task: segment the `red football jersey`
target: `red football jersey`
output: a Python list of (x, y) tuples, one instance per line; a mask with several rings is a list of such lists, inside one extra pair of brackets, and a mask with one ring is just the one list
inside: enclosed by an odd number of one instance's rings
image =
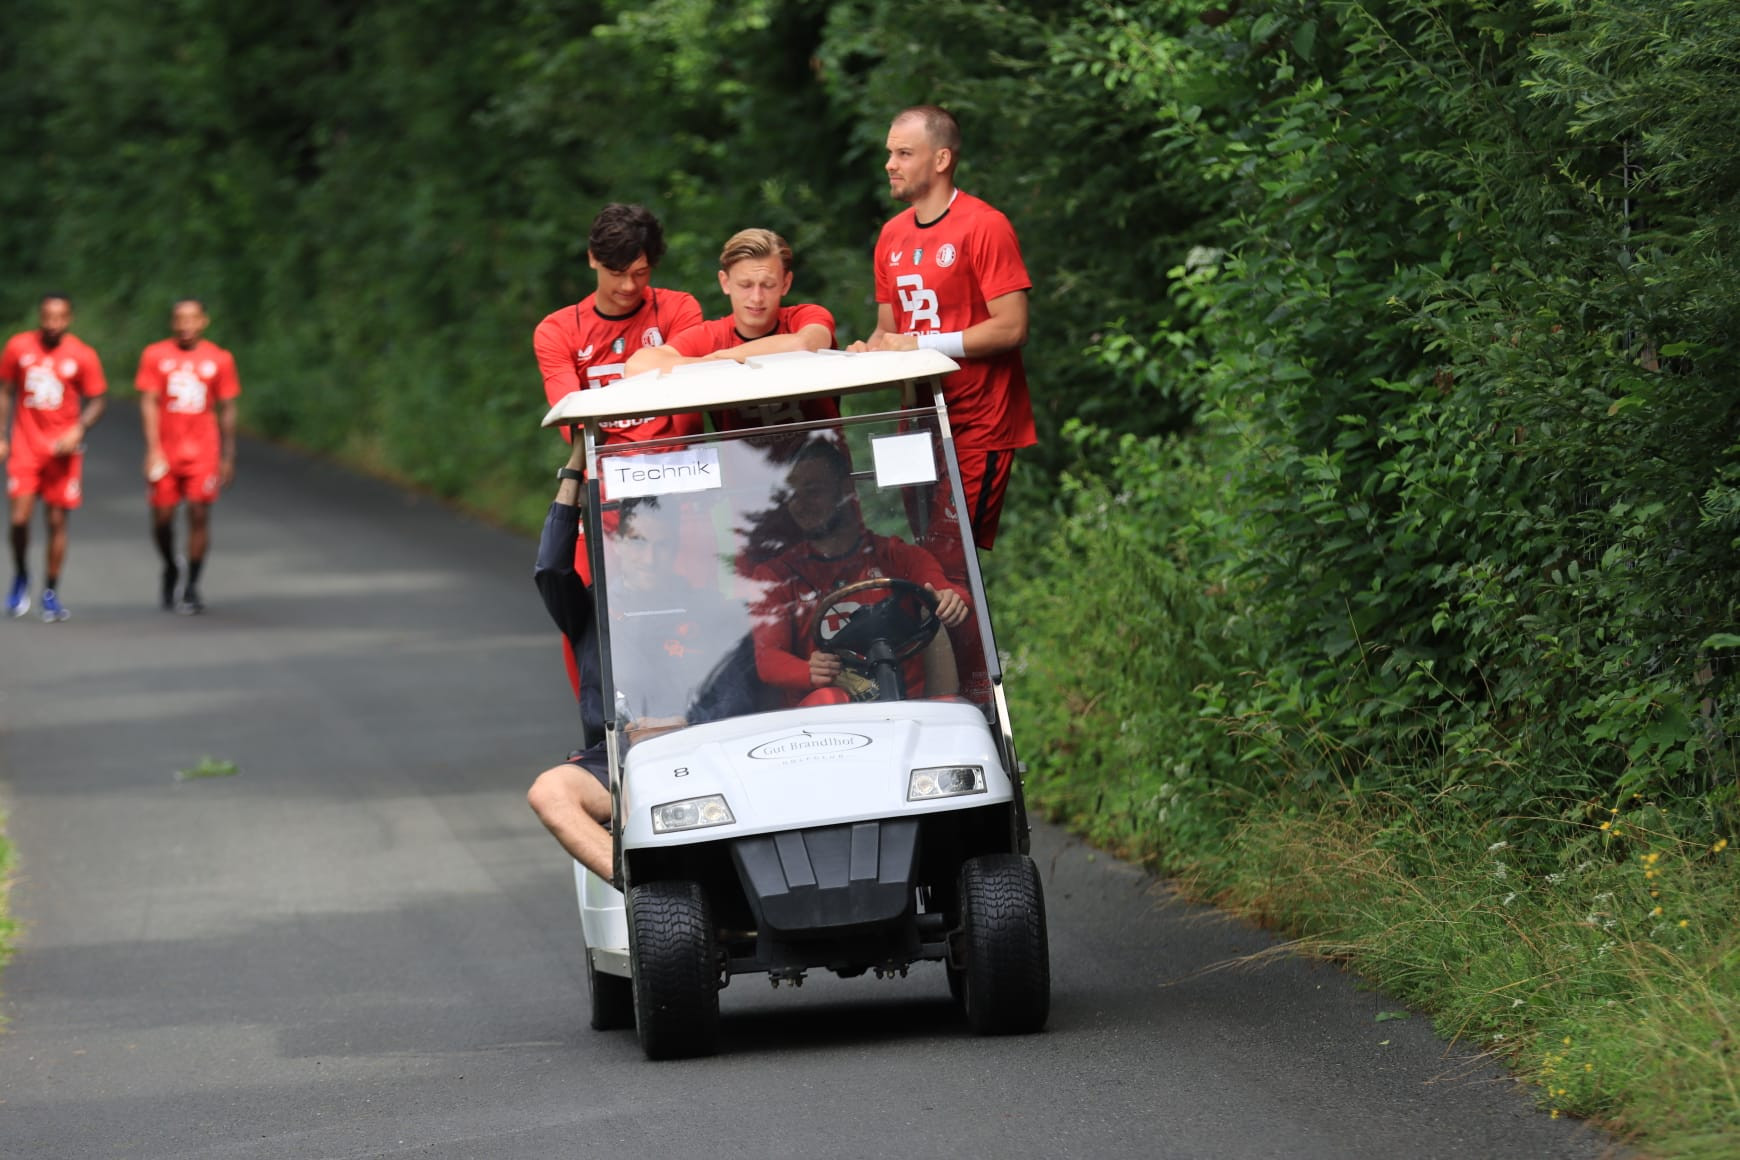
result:
[(11, 455), (19, 464), (32, 464), (51, 458), (53, 444), (77, 423), (84, 399), (106, 393), (107, 385), (96, 351), (68, 332), (52, 350), (44, 347), (38, 329), (14, 335), (0, 354), (0, 388), (13, 393)]
[[(701, 307), (692, 294), (650, 286), (641, 307), (627, 316), (606, 316), (595, 309), (596, 294), (549, 314), (537, 327), (532, 341), (544, 380), (548, 402), (552, 405), (575, 390), (604, 386), (622, 378), (628, 356), (641, 348), (661, 346), (670, 337), (702, 322)], [(607, 443), (699, 434), (703, 425), (699, 413), (613, 421), (603, 424)]]
[[(812, 689), (808, 659), (811, 651), (811, 635), (819, 598), (858, 580), (892, 577), (930, 585), (939, 592), (952, 589), (964, 600), (969, 599), (964, 588), (949, 581), (932, 553), (894, 537), (883, 537), (865, 530), (856, 546), (842, 557), (828, 558), (817, 555), (807, 544), (756, 567), (752, 577), (763, 589), (754, 606), (754, 641), (758, 673), (764, 682), (793, 694), (806, 694)], [(907, 686), (914, 696), (923, 696), (923, 655), (909, 658), (905, 666)], [(847, 616), (861, 604), (874, 604), (887, 597), (887, 592), (871, 592), (859, 597), (859, 603), (845, 603), (834, 610)], [(822, 635), (827, 639), (839, 625), (824, 625)]]
[[(730, 431), (805, 420), (836, 420), (841, 416), (837, 397), (808, 397), (800, 402), (772, 401), (709, 413), (716, 431)], [(670, 342), (671, 349), (686, 357), (699, 357), (741, 345), (748, 341), (736, 329), (731, 315), (705, 322), (677, 335)], [(830, 348), (834, 345), (835, 321), (830, 311), (814, 303), (781, 306), (775, 328), (766, 336), (795, 334), (808, 325), (822, 325), (829, 331)]]
[(192, 349), (183, 349), (175, 339), (165, 339), (147, 346), (141, 356), (135, 384), (140, 393), (160, 396), (159, 443), (172, 471), (203, 463), (216, 464), (220, 451), (220, 436), (215, 411), (217, 401), (239, 397), (240, 388), (233, 357), (228, 351), (202, 338)]
[[(907, 334), (959, 332), (990, 318), (987, 301), (1031, 287), (1013, 227), (1002, 213), (970, 194), (958, 191), (949, 208), (935, 221), (921, 225), (910, 207), (883, 226), (875, 251), (876, 300), (893, 308), (895, 331)], [(953, 432), (961, 444), (983, 450), (1007, 450), (1034, 445), (1036, 438), (1028, 387), (1019, 350), (983, 359), (957, 359), (962, 368), (943, 381)]]

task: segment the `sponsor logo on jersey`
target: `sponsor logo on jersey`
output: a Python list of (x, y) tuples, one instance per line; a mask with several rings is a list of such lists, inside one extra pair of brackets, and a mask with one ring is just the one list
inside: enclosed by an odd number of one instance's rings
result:
[(913, 253), (913, 259), (912, 263), (915, 267), (921, 265), (925, 251), (921, 248), (917, 248)]
[(644, 347), (657, 347), (663, 345), (664, 341), (660, 329), (655, 326), (647, 329), (643, 334), (642, 342)]
[(584, 361), (591, 357), (594, 350), (594, 345), (590, 344), (585, 347), (576, 351), (575, 356), (578, 361)]
[(33, 353), (26, 353), (20, 360), (20, 365), (24, 367), (29, 367), (35, 364), (37, 360), (37, 355)]
[(889, 262), (890, 266), (897, 266), (904, 255), (904, 251), (894, 251), (890, 253)]
[(170, 358), (165, 358), (159, 362), (159, 373), (167, 375), (176, 369), (177, 364), (175, 360)]
[(936, 264), (940, 267), (950, 267), (956, 259), (957, 251), (951, 243), (945, 243), (938, 251), (936, 257)]

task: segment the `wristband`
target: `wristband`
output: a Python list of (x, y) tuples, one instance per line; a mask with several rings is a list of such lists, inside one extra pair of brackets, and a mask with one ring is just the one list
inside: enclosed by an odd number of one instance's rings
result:
[(920, 349), (934, 349), (952, 358), (958, 359), (966, 357), (964, 349), (964, 331), (936, 332), (917, 335), (917, 344)]
[(557, 480), (573, 480), (584, 484), (585, 478), (584, 472), (565, 466), (558, 468), (556, 475)]

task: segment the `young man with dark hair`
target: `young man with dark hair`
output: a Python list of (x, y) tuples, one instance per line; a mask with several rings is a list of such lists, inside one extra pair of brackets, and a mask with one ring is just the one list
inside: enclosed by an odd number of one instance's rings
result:
[[(605, 386), (623, 377), (629, 357), (639, 351), (663, 345), (670, 337), (702, 322), (700, 303), (691, 294), (651, 286), (651, 277), (666, 248), (660, 221), (642, 206), (610, 204), (595, 217), (588, 237), (588, 261), (596, 276), (596, 290), (578, 303), (555, 311), (542, 320), (534, 332), (533, 346), (545, 385), (547, 401), (552, 405), (574, 390)], [(698, 414), (619, 421), (608, 426), (607, 442), (698, 433), (702, 427)]]
[[(771, 230), (755, 228), (739, 231), (726, 242), (719, 259), (719, 283), (732, 309), (726, 314), (674, 335), (664, 346), (640, 350), (628, 360), (629, 375), (705, 360), (729, 359), (740, 362), (752, 356), (806, 350), (832, 349), (835, 344), (835, 323), (831, 312), (815, 304), (782, 305), (793, 281), (793, 251), (784, 238)], [(816, 398), (797, 403), (772, 402), (711, 413), (714, 427), (720, 431), (809, 419), (838, 419), (837, 399)]]
[[(49, 535), (40, 617), (51, 624), (71, 615), (58, 598), (59, 580), (67, 549), (67, 514), (82, 503), (82, 470), (84, 437), (104, 413), (106, 382), (97, 353), (71, 333), (72, 305), (65, 293), (49, 293), (39, 301), (39, 328), (13, 336), (0, 353), (0, 456), (7, 464), (11, 544), (15, 570), (6, 605), (9, 616), (23, 617), (31, 608), (27, 555), (30, 519), (38, 496), (42, 498)], [(8, 438), (8, 420), (16, 397), (17, 407)]]
[[(201, 300), (185, 297), (172, 305), (171, 337), (151, 344), (142, 352), (135, 382), (141, 396), (141, 417), (145, 446), (144, 470), (152, 519), (152, 536), (162, 561), (161, 607), (190, 615), (205, 611), (199, 585), (209, 542), (209, 512), (221, 489), (229, 487), (235, 476), (237, 404), (240, 388), (232, 354), (202, 337), (210, 321)], [(184, 500), (188, 511), (187, 572), (185, 588), (177, 601), (177, 585), (181, 575), (174, 551), (174, 512)]]
[[(651, 286), (651, 277), (666, 248), (659, 219), (642, 206), (611, 203), (594, 218), (588, 237), (588, 262), (596, 276), (596, 289), (581, 301), (551, 313), (534, 330), (533, 347), (544, 380), (547, 402), (552, 405), (575, 390), (606, 386), (623, 378), (629, 356), (643, 349), (660, 347), (670, 336), (702, 322), (700, 303), (691, 294)], [(562, 648), (571, 686), (580, 703), (587, 746), (603, 738), (603, 716), (597, 693), (599, 673), (595, 642), (588, 632), (580, 644), (565, 634)], [(605, 423), (606, 444), (700, 433), (704, 424), (699, 412)], [(576, 544), (575, 565), (582, 582), (589, 582), (590, 574), (583, 541)]]
[(939, 349), (962, 365), (943, 381), (969, 512), (963, 513), (979, 549), (993, 547), (1014, 450), (1036, 443), (1032, 409), (1020, 351), (1027, 338), (1029, 278), (1009, 219), (985, 202), (957, 189), (953, 181), (962, 137), (953, 116), (937, 106), (915, 106), (896, 115), (888, 132), (886, 171), (892, 196), (910, 206), (885, 225), (874, 251), (878, 322), (870, 338), (849, 348), (879, 350)]

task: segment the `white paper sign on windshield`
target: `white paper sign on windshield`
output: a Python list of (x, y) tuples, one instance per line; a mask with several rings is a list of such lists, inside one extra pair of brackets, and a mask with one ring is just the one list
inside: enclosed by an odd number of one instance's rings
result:
[(604, 461), (600, 468), (605, 494), (614, 499), (693, 492), (719, 488), (722, 484), (716, 447), (705, 447), (669, 452), (615, 456)]
[(930, 435), (922, 433), (875, 437), (870, 440), (873, 456), (876, 480), (879, 487), (886, 488), (933, 482), (938, 479)]

